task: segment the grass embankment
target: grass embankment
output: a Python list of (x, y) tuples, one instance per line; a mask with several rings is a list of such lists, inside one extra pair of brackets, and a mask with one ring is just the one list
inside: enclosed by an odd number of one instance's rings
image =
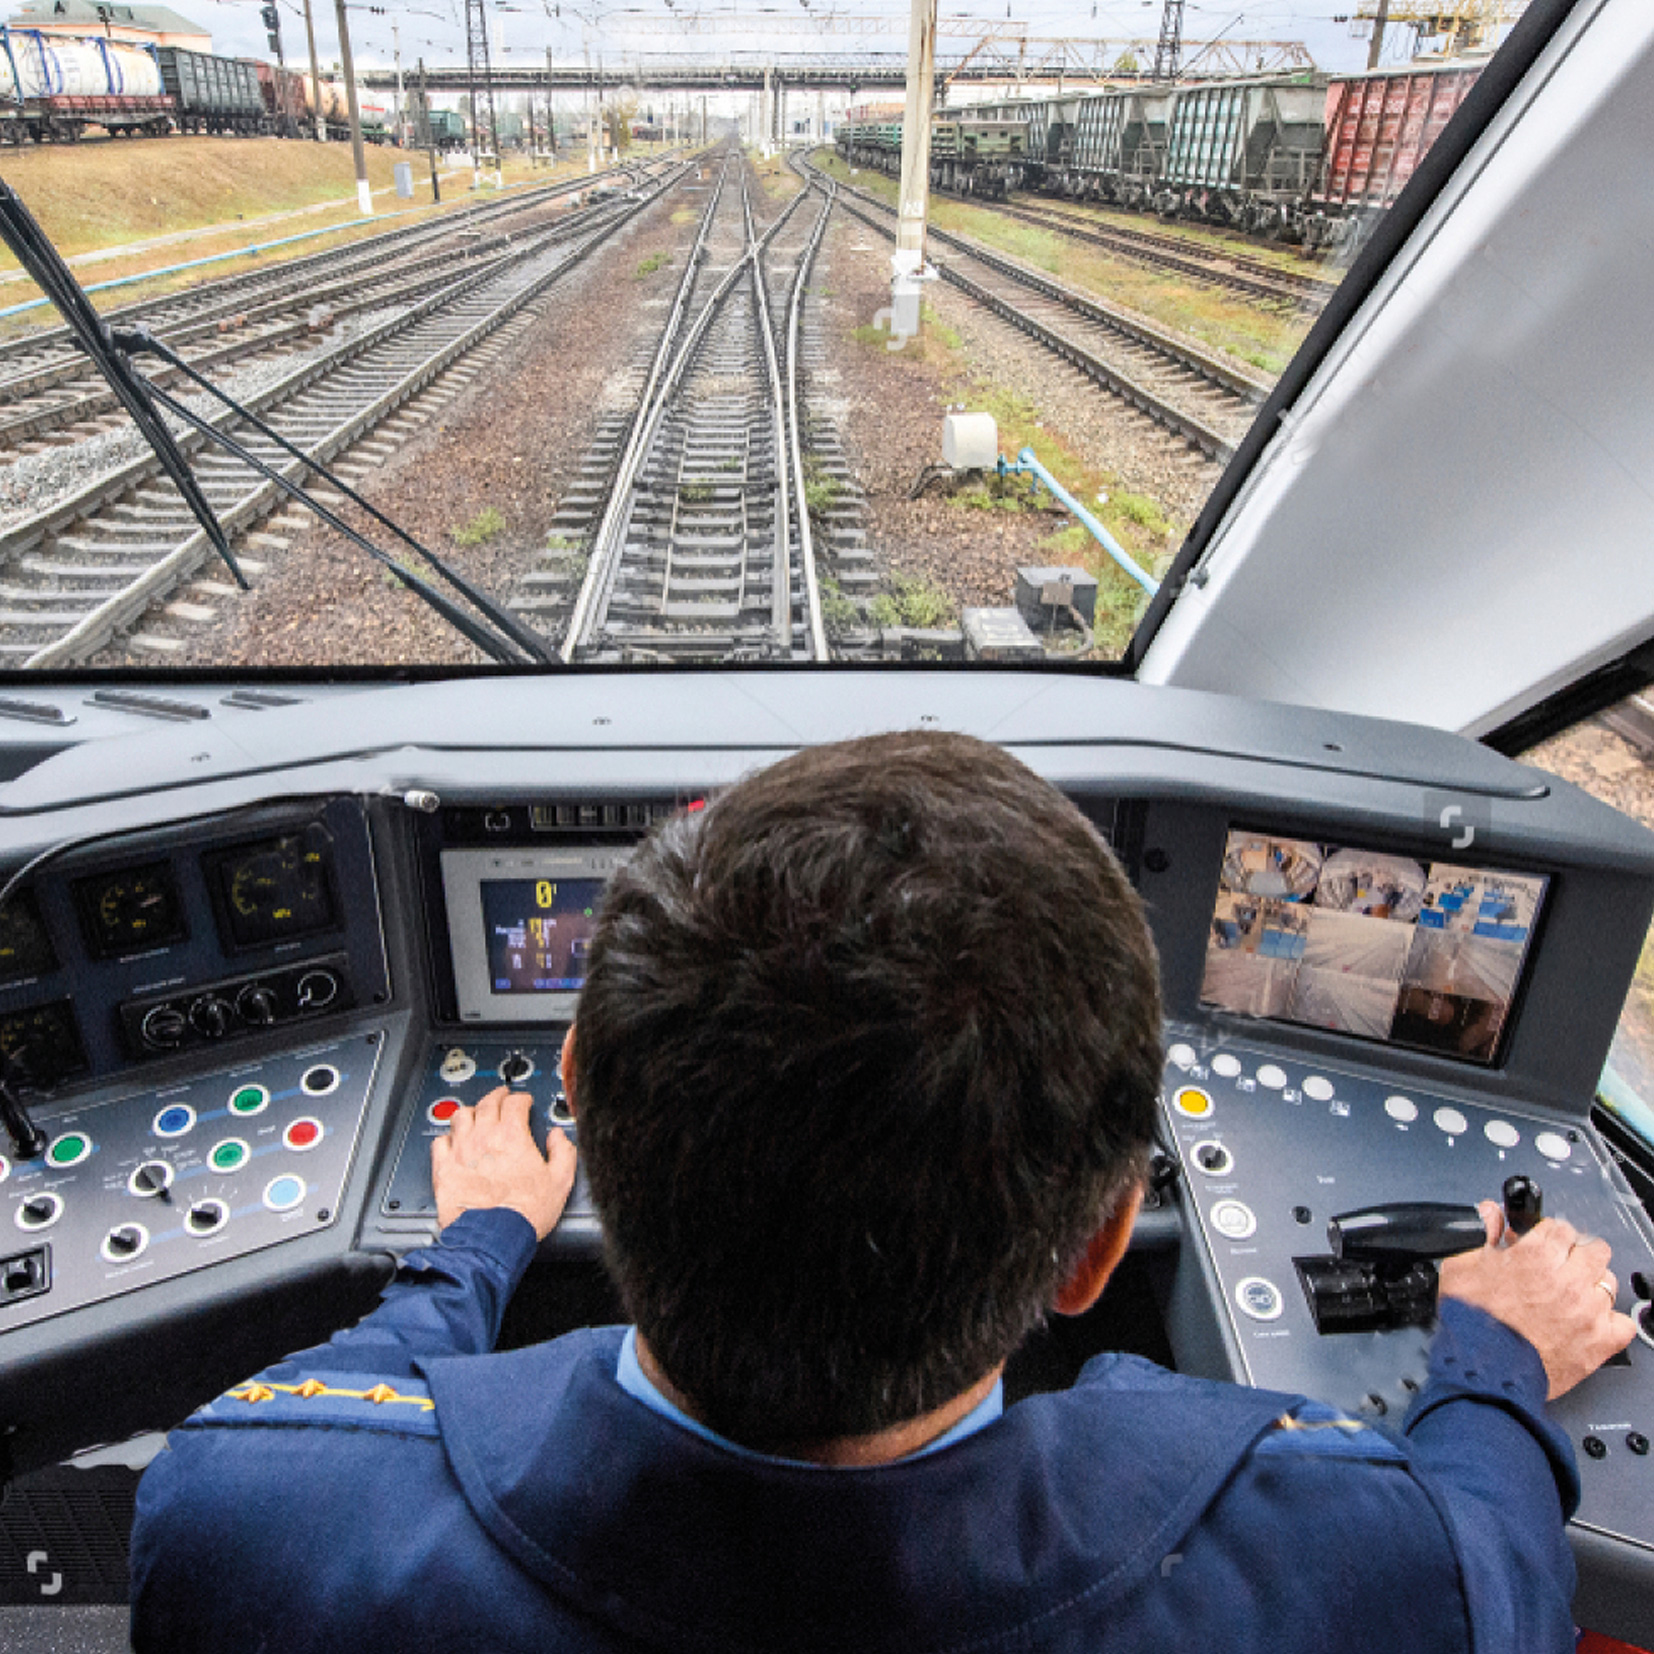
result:
[[(78, 264), (75, 273), (84, 285), (107, 281), (355, 220), (359, 214), (350, 144), (194, 136), (37, 146), (7, 153), (0, 174), (19, 195), (66, 258), (152, 243), (141, 250)], [(407, 207), (434, 212), (471, 199), (471, 170), (438, 168), (443, 208), (432, 208), (429, 163), (425, 153), (369, 146), (365, 155), (378, 218)], [(102, 308), (319, 251), (376, 232), (371, 224), (275, 249), (92, 295)], [(506, 162), (505, 183), (558, 179), (585, 170), (581, 163), (534, 170), (526, 158)], [(415, 192), (412, 202), (393, 194), (393, 167), (399, 159), (411, 162)], [(0, 307), (39, 296), (32, 282), (0, 281)], [(54, 313), (40, 309), (4, 324), (11, 333), (56, 322)], [(18, 270), (15, 258), (0, 254), (0, 273)]]
[[(1027, 446), (1140, 566), (1156, 578), (1162, 578), (1188, 525), (1172, 520), (1158, 500), (1126, 489), (1117, 475), (1092, 463), (1044, 423), (1039, 409), (1024, 395), (980, 374), (969, 362), (960, 334), (940, 320), (926, 303), (922, 333), (904, 348), (940, 375), (942, 400), (996, 418), (1001, 454), (1013, 458)], [(1147, 593), (1112, 561), (1084, 527), (1060, 506), (1049, 531), (1038, 540), (1038, 558), (1047, 565), (1086, 568), (1099, 582), (1091, 646), (1105, 659), (1121, 656), (1147, 605)], [(962, 534), (972, 512), (1048, 513), (1054, 502), (1042, 486), (1036, 496), (1031, 476), (988, 476), (980, 483), (943, 497), (959, 513)], [(856, 329), (852, 336), (862, 347), (886, 351), (889, 333), (871, 326)], [(893, 594), (899, 606), (928, 602), (929, 593), (909, 593), (898, 587)]]
[[(1313, 321), (1311, 315), (1267, 310), (1237, 295), (1171, 272), (1162, 272), (1052, 231), (1040, 229), (993, 210), (932, 194), (931, 222), (941, 229), (964, 235), (1002, 250), (1076, 288), (1139, 313), (1273, 378), (1283, 371)], [(820, 163), (829, 175), (856, 185), (894, 206), (898, 184), (881, 174), (861, 168), (853, 180), (845, 163), (835, 156)], [(1234, 242), (1221, 234), (1184, 226), (1190, 239), (1218, 252), (1233, 250)]]

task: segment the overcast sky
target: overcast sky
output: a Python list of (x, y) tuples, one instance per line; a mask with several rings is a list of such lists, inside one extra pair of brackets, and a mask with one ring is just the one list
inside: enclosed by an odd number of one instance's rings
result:
[[(549, 45), (559, 60), (578, 62), (588, 44), (609, 63), (663, 55), (749, 53), (770, 48), (783, 57), (861, 45), (886, 53), (906, 50), (902, 29), (861, 41), (847, 41), (843, 24), (823, 24), (820, 35), (707, 34), (691, 39), (665, 32), (639, 33), (639, 21), (727, 11), (772, 13), (791, 20), (836, 9), (841, 15), (905, 18), (907, 8), (852, 0), (781, 4), (776, 0), (725, 0), (719, 5), (677, 0), (675, 13), (663, 0), (632, 0), (610, 6), (599, 0), (510, 0), (502, 7), (489, 0), (491, 51), (505, 65), (542, 61)], [(1365, 67), (1367, 26), (1335, 21), (1357, 9), (1365, 0), (1262, 0), (1251, 6), (1190, 2), (1185, 11), (1185, 40), (1197, 42), (1214, 38), (1302, 41), (1321, 67), (1337, 70)], [(393, 19), (399, 22), (404, 67), (423, 55), (429, 64), (464, 61), (463, 0), (418, 0), (413, 6), (390, 0), (371, 6), (350, 0), (350, 26), (357, 59), (365, 64), (391, 63)], [(1037, 0), (1008, 0), (1012, 20), (1026, 23), (1031, 35), (1152, 39), (1158, 33), (1162, 0)], [(257, 0), (173, 0), (175, 8), (213, 34), (214, 50), (224, 55), (268, 56)], [(291, 63), (305, 58), (303, 0), (279, 0), (285, 54)], [(325, 67), (338, 57), (335, 0), (313, 0), (318, 53)], [(973, 16), (1004, 22), (1006, 0), (941, 0), (942, 16)], [(1396, 28), (1386, 59), (1404, 55), (1411, 46), (1411, 31)], [(942, 53), (959, 50), (963, 42), (945, 34)]]

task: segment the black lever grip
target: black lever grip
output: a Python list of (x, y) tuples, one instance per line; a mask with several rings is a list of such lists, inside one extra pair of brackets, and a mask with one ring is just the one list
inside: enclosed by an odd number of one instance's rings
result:
[(1518, 1174), (1508, 1178), (1503, 1186), (1503, 1199), (1505, 1219), (1509, 1230), (1519, 1237), (1529, 1233), (1543, 1218), (1543, 1196), (1539, 1185), (1532, 1178)]
[(1475, 1206), (1428, 1202), (1410, 1202), (1377, 1206), (1332, 1217), (1327, 1226), (1332, 1255), (1343, 1260), (1403, 1267), (1419, 1261), (1439, 1259), (1475, 1249), (1486, 1242), (1486, 1228)]

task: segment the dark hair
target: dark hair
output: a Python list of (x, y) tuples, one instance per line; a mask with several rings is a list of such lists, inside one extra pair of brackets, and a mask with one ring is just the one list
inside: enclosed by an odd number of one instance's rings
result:
[(938, 1407), (992, 1370), (1040, 1320), (1115, 1200), (1144, 1174), (1162, 1066), (1156, 959), (1137, 897), (1098, 832), (1066, 798), (1000, 749), (959, 735), (900, 733), (806, 750), (740, 782), (699, 814), (678, 815), (644, 844), (608, 888), (574, 1035), (580, 1141), (621, 1296), (666, 1374), (714, 1430), (761, 1450), (874, 1432)]

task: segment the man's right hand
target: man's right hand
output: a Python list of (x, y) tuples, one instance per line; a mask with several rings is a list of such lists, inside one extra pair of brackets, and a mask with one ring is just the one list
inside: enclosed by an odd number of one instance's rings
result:
[(1583, 1237), (1567, 1222), (1547, 1219), (1509, 1245), (1500, 1246), (1506, 1224), (1499, 1204), (1488, 1200), (1479, 1206), (1489, 1236), (1484, 1248), (1444, 1260), (1439, 1269), (1440, 1294), (1478, 1306), (1527, 1339), (1537, 1350), (1549, 1379), (1548, 1400), (1562, 1396), (1631, 1342), (1637, 1331), (1633, 1319), (1613, 1308), (1618, 1284), (1608, 1268), (1612, 1251), (1605, 1240)]

